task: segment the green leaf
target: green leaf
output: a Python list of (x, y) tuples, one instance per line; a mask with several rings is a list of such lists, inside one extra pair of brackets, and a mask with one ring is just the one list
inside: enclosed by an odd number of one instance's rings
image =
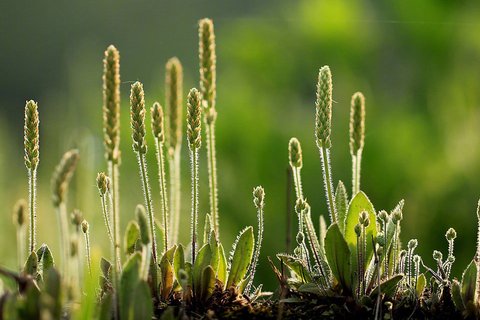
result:
[(103, 276), (107, 279), (110, 279), (112, 265), (110, 261), (109, 261), (103, 257), (101, 259), (100, 265)]
[(109, 293), (102, 297), (100, 304), (100, 310), (98, 318), (100, 320), (111, 320), (112, 318), (112, 311), (113, 313), (112, 306), (112, 301), (113, 301), (112, 297), (113, 293)]
[(422, 273), (418, 276), (416, 286), (416, 291), (417, 297), (421, 297), (426, 286), (426, 278), (424, 274)]
[(327, 260), (333, 274), (343, 288), (349, 292), (351, 291), (351, 273), (350, 250), (347, 243), (344, 238), (337, 223), (333, 223), (327, 230), (325, 241), (325, 251)]
[(61, 295), (61, 278), (59, 272), (55, 268), (51, 267), (44, 270), (44, 289), (43, 293), (49, 295), (49, 302), (47, 305), (54, 319), (60, 319), (61, 317), (62, 306)]
[(140, 237), (140, 229), (138, 223), (133, 220), (128, 223), (125, 233), (124, 241), (124, 245), (125, 249), (127, 255), (128, 255), (132, 254), (135, 250), (135, 246), (137, 241)]
[(134, 292), (133, 291), (134, 297), (132, 298), (133, 308), (133, 312), (129, 314), (129, 320), (142, 319), (152, 319), (153, 315), (153, 306), (151, 293), (150, 288), (145, 281), (140, 281), (137, 286)]
[(211, 261), (210, 265), (211, 265), (213, 269), (215, 274), (217, 274), (219, 266), (220, 258), (219, 247), (219, 243), (217, 239), (216, 240), (216, 235), (214, 230), (212, 230), (212, 231), (209, 238), (209, 243), (212, 255)]
[(155, 221), (155, 234), (157, 246), (157, 248), (163, 248), (164, 246), (164, 230), (160, 223), (156, 218)]
[(201, 286), (200, 291), (200, 297), (201, 301), (207, 301), (207, 300), (211, 295), (212, 294), (215, 287), (215, 273), (212, 267), (210, 266), (206, 266), (203, 271), (202, 274)]
[(472, 260), (463, 273), (462, 277), (461, 288), (461, 292), (464, 304), (467, 305), (470, 301), (474, 301), (476, 289), (476, 284), (477, 268), (476, 264), (474, 260)]
[(209, 244), (205, 244), (199, 251), (195, 260), (193, 267), (193, 286), (196, 292), (195, 294), (198, 295), (200, 294), (201, 282), (201, 278), (203, 270), (206, 266), (210, 265), (212, 256), (212, 253)]
[(461, 285), (459, 281), (455, 278), (452, 282), (451, 291), (451, 296), (456, 308), (461, 311), (463, 312), (465, 310), (465, 306), (462, 297), (461, 289)]
[(231, 260), (227, 282), (226, 287), (227, 288), (238, 285), (243, 279), (251, 262), (253, 254), (254, 248), (254, 239), (253, 228), (250, 226), (243, 230), (237, 238), (233, 246), (232, 250), (233, 254)]
[(124, 265), (120, 280), (119, 304), (120, 314), (120, 319), (128, 319), (130, 313), (133, 307), (135, 291), (140, 280), (140, 274), (142, 259), (141, 254), (137, 252), (131, 256)]
[[(381, 283), (380, 284), (380, 289), (381, 293), (385, 295), (385, 297), (389, 299), (392, 298), (396, 291), (397, 287), (399, 283), (403, 278), (403, 274), (398, 274)], [(378, 293), (378, 286), (371, 290), (370, 297), (373, 300), (377, 297)]]
[(175, 251), (173, 262), (173, 266), (175, 274), (175, 277), (184, 290), (186, 290), (186, 286), (184, 288), (180, 280), (180, 270), (184, 270), (185, 268), (185, 260), (183, 244), (182, 246), (180, 243)]
[(355, 225), (358, 223), (359, 216), (362, 211), (366, 211), (369, 217), (370, 223), (366, 230), (366, 250), (364, 271), (366, 270), (373, 256), (372, 237), (375, 239), (377, 235), (376, 222), (376, 215), (374, 207), (366, 195), (360, 190), (351, 201), (349, 205), (345, 227), (345, 239), (350, 249), (351, 255), (351, 270), (356, 271), (357, 269), (357, 237), (354, 230)]
[(226, 284), (227, 276), (227, 262), (224, 250), (223, 245), (220, 243), (218, 251), (219, 251), (219, 264), (217, 274), (217, 280), (218, 280), (224, 285)]
[(32, 251), (27, 259), (27, 260), (24, 267), (24, 272), (30, 275), (34, 276), (35, 279), (36, 277), (36, 276), (38, 268), (38, 258), (37, 254), (33, 251)]
[(170, 294), (173, 288), (174, 276), (174, 272), (172, 264), (169, 260), (169, 255), (170, 257), (169, 251), (167, 251), (162, 258), (160, 262), (161, 278), (161, 299), (166, 300)]
[(348, 203), (348, 195), (345, 187), (342, 181), (339, 181), (335, 192), (335, 205), (338, 217), (338, 224), (339, 228), (343, 235), (344, 233), (345, 235), (345, 223), (347, 215)]
[(43, 244), (37, 251), (38, 260), (40, 263), (40, 269), (42, 273), (42, 275), (45, 275), (48, 271), (48, 270), (54, 266), (54, 261), (53, 256), (49, 248), (46, 244)]
[(281, 261), (304, 283), (311, 283), (312, 279), (310, 273), (307, 269), (307, 267), (301, 260), (296, 258), (296, 257), (286, 254), (276, 254), (277, 258)]
[(317, 295), (324, 295), (325, 293), (323, 289), (322, 291), (317, 283), (305, 283), (301, 285), (300, 285), (297, 290), (300, 292), (307, 293), (309, 293)]

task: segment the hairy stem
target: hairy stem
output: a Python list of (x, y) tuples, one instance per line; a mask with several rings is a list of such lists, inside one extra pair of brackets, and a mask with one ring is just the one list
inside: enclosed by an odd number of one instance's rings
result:
[(169, 162), (170, 198), (170, 238), (173, 243), (177, 243), (178, 237), (178, 232), (180, 220), (181, 197), (181, 193), (180, 164), (180, 145), (174, 149), (174, 153), (169, 156)]
[(17, 238), (17, 252), (18, 266), (19, 270), (21, 270), (25, 261), (25, 234), (24, 230), (25, 230), (24, 226), (17, 226), (16, 234)]
[(362, 149), (359, 149), (355, 155), (352, 155), (352, 197), (354, 197), (360, 190), (360, 183), (361, 169)]
[(118, 201), (119, 197), (118, 192), (118, 165), (113, 162), (114, 161), (109, 161), (108, 168), (109, 166), (109, 174), (111, 178), (112, 189), (111, 196), (112, 219), (113, 231), (114, 255), (114, 266), (115, 270), (120, 270), (121, 268), (120, 249), (120, 245), (119, 241), (120, 237), (119, 232), (119, 210)]
[(218, 191), (217, 178), (216, 161), (215, 138), (215, 121), (210, 121), (212, 122), (207, 123), (206, 129), (207, 143), (207, 150), (208, 166), (209, 178), (210, 200), (210, 210), (212, 217), (214, 230), (218, 239), (219, 236), (219, 228), (218, 205)]
[(164, 144), (160, 142), (158, 138), (155, 138), (156, 146), (156, 152), (159, 174), (160, 197), (163, 215), (163, 219), (164, 237), (163, 241), (164, 243), (164, 251), (167, 252), (168, 248), (169, 227), (169, 218), (168, 205), (166, 185), (165, 176), (165, 170), (163, 148)]
[(197, 228), (198, 216), (198, 148), (190, 152), (191, 161), (192, 183), (192, 197), (191, 228), (191, 232), (192, 236), (191, 240), (192, 244), (192, 265), (194, 264), (196, 255)]
[(29, 251), (31, 252), (35, 251), (36, 243), (36, 187), (37, 173), (36, 169), (28, 169), (29, 185), (30, 218), (29, 247)]
[(70, 281), (69, 267), (70, 247), (70, 240), (68, 226), (67, 215), (66, 210), (66, 206), (64, 202), (61, 202), (56, 208), (57, 216), (59, 224), (60, 244), (60, 249), (62, 253), (62, 267), (65, 280), (68, 282)]
[(148, 179), (146, 162), (145, 155), (137, 152), (137, 158), (139, 163), (141, 180), (142, 180), (142, 187), (144, 195), (146, 208), (147, 209), (147, 213), (149, 217), (150, 230), (152, 242), (152, 256), (154, 261), (154, 265), (157, 265), (157, 253), (155, 233), (155, 223), (154, 216), (151, 199), (150, 188)]
[(320, 147), (320, 153), (322, 165), (323, 175), (324, 182), (327, 200), (330, 217), (332, 224), (337, 222), (335, 206), (334, 202), (333, 187), (331, 175), (331, 168), (330, 163), (329, 150), (324, 147)]
[(84, 235), (86, 250), (86, 256), (87, 264), (90, 277), (92, 274), (91, 260), (90, 247), (90, 241), (89, 232), (85, 232)]
[(260, 254), (260, 251), (262, 243), (263, 237), (263, 208), (261, 207), (257, 209), (258, 223), (258, 231), (256, 249), (255, 254), (252, 261), (250, 274), (249, 281), (245, 288), (244, 292), (247, 294), (250, 294), (251, 288), (253, 284), (253, 281)]
[(112, 249), (112, 256), (114, 256), (114, 252), (113, 252), (115, 247), (110, 224), (110, 214), (107, 206), (106, 195), (102, 195), (104, 196), (101, 196), (101, 201), (102, 211), (104, 219), (104, 223), (105, 223), (107, 229), (107, 233), (111, 243)]

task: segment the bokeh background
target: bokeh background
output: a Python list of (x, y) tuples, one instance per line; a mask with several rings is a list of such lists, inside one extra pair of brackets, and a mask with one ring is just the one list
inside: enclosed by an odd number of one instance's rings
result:
[[(459, 276), (475, 251), (477, 221), (475, 211), (480, 192), (480, 3), (473, 1), (404, 0), (400, 1), (325, 1), (316, 0), (274, 1), (145, 1), (87, 1), (53, 1), (47, 5), (40, 1), (0, 1), (0, 183), (0, 264), (14, 268), (16, 263), (15, 233), (11, 217), (12, 207), (18, 198), (27, 197), (26, 171), (23, 162), (23, 111), (25, 100), (34, 98), (39, 104), (41, 119), (41, 159), (39, 168), (38, 241), (49, 243), (55, 254), (58, 250), (56, 220), (50, 197), (50, 175), (65, 150), (78, 147), (81, 154), (80, 165), (73, 181), (69, 199), (69, 210), (80, 208), (91, 223), (93, 246), (108, 256), (108, 245), (95, 183), (96, 172), (106, 169), (102, 141), (102, 61), (105, 48), (114, 43), (121, 52), (122, 114), (121, 218), (123, 227), (133, 216), (135, 205), (143, 201), (135, 158), (131, 149), (128, 96), (131, 83), (137, 80), (144, 82), (147, 105), (164, 100), (164, 64), (170, 56), (177, 56), (185, 66), (185, 91), (198, 84), (197, 21), (204, 16), (214, 18), (217, 38), (218, 74), (218, 104), (217, 138), (221, 231), (224, 245), (229, 248), (239, 230), (246, 225), (256, 225), (256, 214), (252, 201), (252, 187), (262, 184), (266, 191), (265, 235), (258, 276), (268, 289), (275, 289), (275, 279), (265, 258), (285, 250), (287, 145), (290, 137), (295, 136), (302, 142), (304, 157), (303, 181), (305, 193), (312, 207), (314, 220), (326, 212), (319, 157), (314, 140), (314, 106), (316, 78), (319, 67), (328, 64), (333, 72), (334, 92), (332, 166), (334, 179), (344, 181), (350, 191), (351, 168), (348, 144), (349, 97), (356, 91), (365, 92), (367, 109), (366, 142), (363, 160), (362, 187), (377, 208), (391, 210), (400, 199), (405, 199), (402, 239), (417, 238), (425, 262), (433, 266), (432, 249), (447, 250), (444, 233), (450, 225), (457, 230), (455, 276)], [(183, 148), (183, 204), (181, 241), (189, 240), (189, 165), (186, 144)], [(208, 210), (208, 187), (204, 148), (201, 163), (201, 212)], [(156, 165), (151, 151), (149, 157), (151, 181), (158, 215), (159, 204)]]

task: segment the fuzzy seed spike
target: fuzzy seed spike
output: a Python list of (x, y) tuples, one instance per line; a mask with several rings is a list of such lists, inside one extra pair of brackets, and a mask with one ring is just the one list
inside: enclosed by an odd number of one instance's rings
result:
[(146, 154), (147, 150), (147, 146), (145, 137), (146, 133), (145, 124), (145, 104), (144, 95), (143, 84), (137, 81), (131, 87), (130, 101), (131, 107), (131, 126), (132, 128), (133, 150), (141, 154)]
[(298, 168), (302, 168), (303, 163), (302, 160), (302, 151), (300, 143), (298, 139), (294, 137), (290, 139), (289, 144), (289, 157), (290, 165), (293, 167)]
[(350, 118), (349, 131), (350, 129), (350, 151), (351, 155), (356, 155), (364, 147), (365, 127), (365, 100), (364, 96), (361, 92), (357, 92), (353, 94), (351, 101)]
[(187, 137), (190, 149), (193, 150), (199, 149), (201, 145), (201, 97), (200, 92), (194, 88), (190, 90), (188, 95), (187, 108)]
[(71, 179), (76, 168), (79, 157), (79, 152), (75, 149), (66, 152), (63, 156), (60, 162), (57, 166), (52, 177), (51, 183), (52, 187), (52, 200), (55, 207), (57, 207), (65, 201), (66, 195), (68, 188), (69, 183)]
[(181, 144), (182, 136), (182, 116), (183, 110), (182, 106), (183, 78), (183, 68), (181, 63), (177, 57), (174, 57), (169, 59), (166, 65), (166, 77), (165, 81), (166, 87), (166, 111), (167, 119), (166, 123), (168, 128), (167, 141), (170, 149), (178, 148)]
[(216, 91), (216, 62), (215, 41), (214, 28), (212, 20), (206, 18), (199, 21), (199, 39), (200, 37), (199, 46), (200, 72), (200, 89), (204, 100), (208, 109), (215, 109)]
[(105, 51), (103, 63), (104, 64), (103, 77), (103, 125), (104, 137), (105, 155), (107, 160), (117, 163), (120, 159), (119, 145), (120, 141), (120, 55), (118, 50), (111, 44)]
[(39, 119), (38, 106), (36, 102), (32, 100), (26, 101), (25, 110), (24, 140), (25, 157), (24, 155), (25, 165), (29, 170), (36, 170), (39, 162)]
[(327, 149), (331, 148), (331, 129), (332, 107), (332, 78), (330, 68), (327, 66), (323, 66), (319, 71), (317, 87), (316, 100), (316, 138), (318, 147), (323, 147)]
[(164, 115), (162, 106), (157, 102), (155, 102), (152, 107), (151, 110), (151, 120), (152, 132), (154, 136), (160, 143), (164, 143), (165, 141), (164, 126)]

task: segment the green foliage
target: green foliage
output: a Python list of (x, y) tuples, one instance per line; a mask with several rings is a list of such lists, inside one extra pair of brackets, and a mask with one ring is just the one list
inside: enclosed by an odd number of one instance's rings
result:
[(345, 239), (339, 228), (338, 224), (334, 223), (328, 228), (325, 239), (325, 254), (331, 270), (333, 274), (344, 290), (351, 293), (351, 282), (353, 274), (351, 272), (351, 252)]
[(246, 274), (252, 258), (254, 249), (254, 242), (253, 227), (248, 227), (241, 231), (235, 242), (233, 246), (231, 255), (229, 263), (228, 274), (226, 285), (227, 288), (241, 284), (241, 282), (245, 280), (244, 278)]

